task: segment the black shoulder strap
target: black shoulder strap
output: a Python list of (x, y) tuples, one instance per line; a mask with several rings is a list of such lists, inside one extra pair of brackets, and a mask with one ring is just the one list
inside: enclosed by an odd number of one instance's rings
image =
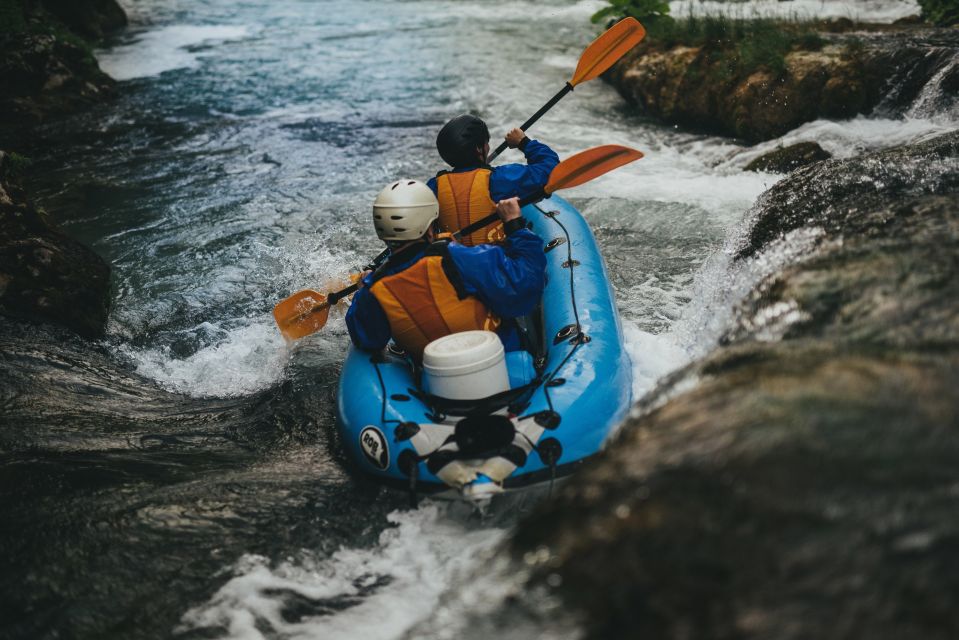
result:
[[(384, 272), (391, 267), (409, 260), (419, 252), (424, 250), (424, 242), (417, 242), (405, 247), (396, 253), (392, 253), (373, 271), (373, 280), (374, 282), (383, 276)], [(429, 250), (428, 245), (425, 250)]]
[(448, 247), (451, 241), (451, 238), (439, 238), (430, 243), (424, 252), (424, 256), (446, 256), (448, 253)]

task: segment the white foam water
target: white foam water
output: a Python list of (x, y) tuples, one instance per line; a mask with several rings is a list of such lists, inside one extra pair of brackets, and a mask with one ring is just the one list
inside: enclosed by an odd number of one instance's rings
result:
[[(476, 526), (476, 522), (451, 512), (459, 505), (427, 501), (414, 511), (396, 511), (387, 517), (393, 526), (383, 531), (377, 544), (367, 549), (344, 547), (327, 558), (292, 558), (274, 565), (261, 556), (246, 555), (233, 566), (233, 575), (209, 601), (184, 613), (177, 634), (203, 629), (225, 639), (256, 640), (267, 638), (343, 640), (384, 640), (400, 637), (410, 628), (434, 613), (445, 590), (492, 559), (506, 529)], [(297, 616), (283, 615), (299, 602), (307, 612)]]
[(791, 0), (787, 2), (780, 0), (747, 0), (743, 2), (727, 2), (712, 0), (674, 0), (670, 3), (671, 15), (675, 17), (683, 17), (689, 15), (726, 15), (745, 18), (758, 17), (767, 17), (805, 19), (818, 19), (847, 18), (862, 22), (889, 23), (902, 18), (919, 15), (920, 9), (918, 2), (911, 0)]
[(848, 158), (873, 150), (917, 142), (955, 129), (955, 122), (945, 117), (915, 118), (909, 117), (894, 119), (859, 116), (850, 120), (840, 121), (820, 119), (803, 125), (776, 139), (734, 152), (723, 164), (730, 168), (743, 167), (756, 158), (778, 148), (802, 142), (815, 142), (836, 158)]
[(244, 38), (249, 35), (249, 30), (244, 26), (218, 25), (171, 25), (140, 33), (129, 43), (96, 52), (101, 68), (114, 79), (122, 81), (152, 76), (176, 69), (191, 68), (198, 66), (203, 53), (190, 49), (199, 45), (211, 45)]
[(199, 397), (226, 397), (247, 395), (265, 388), (281, 378), (291, 353), (270, 319), (265, 318), (224, 332), (210, 326), (213, 332), (223, 335), (216, 342), (185, 358), (174, 357), (169, 347), (139, 350), (126, 345), (119, 348), (119, 353), (133, 363), (138, 374), (154, 380), (167, 390)]

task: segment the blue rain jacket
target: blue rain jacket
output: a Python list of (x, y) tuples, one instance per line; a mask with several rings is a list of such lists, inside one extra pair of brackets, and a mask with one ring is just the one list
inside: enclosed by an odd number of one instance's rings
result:
[[(513, 197), (523, 198), (534, 193), (547, 184), (550, 173), (560, 161), (558, 155), (546, 145), (536, 140), (531, 139), (521, 147), (528, 164), (507, 164), (493, 167), (490, 176), (490, 198), (494, 202)], [(436, 178), (431, 178), (426, 184), (436, 195), (437, 189)], [(455, 173), (475, 170), (478, 165), (451, 170)]]
[[(497, 331), (507, 351), (522, 349), (515, 324), (510, 319), (529, 314), (540, 300), (544, 289), (546, 260), (542, 238), (526, 229), (519, 229), (508, 236), (502, 245), (479, 245), (468, 247), (454, 242), (449, 245), (449, 253), (461, 277), (467, 294), (474, 295), (504, 321)], [(364, 286), (355, 294), (345, 319), (351, 339), (357, 347), (368, 350), (380, 350), (386, 346), (392, 335), (387, 317), (377, 299), (368, 289), (374, 282), (373, 274), (368, 274), (363, 280)], [(422, 257), (422, 252), (406, 263), (389, 267), (376, 277), (382, 277), (403, 271)]]

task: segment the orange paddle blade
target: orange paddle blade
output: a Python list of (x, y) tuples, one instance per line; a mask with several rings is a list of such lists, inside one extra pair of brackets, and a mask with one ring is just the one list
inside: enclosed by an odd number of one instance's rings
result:
[(576, 187), (624, 165), (628, 164), (643, 157), (643, 153), (637, 150), (619, 145), (604, 145), (585, 150), (570, 157), (558, 164), (551, 173), (544, 190), (548, 195), (560, 189)]
[(634, 18), (628, 17), (621, 20), (595, 39), (586, 49), (580, 59), (577, 67), (570, 82), (573, 86), (598, 77), (644, 38), (647, 30)]
[(304, 290), (296, 293), (278, 303), (273, 310), (274, 319), (282, 335), (289, 340), (295, 340), (311, 334), (321, 329), (326, 323), (329, 315), (330, 305), (326, 302), (327, 296), (313, 290)]

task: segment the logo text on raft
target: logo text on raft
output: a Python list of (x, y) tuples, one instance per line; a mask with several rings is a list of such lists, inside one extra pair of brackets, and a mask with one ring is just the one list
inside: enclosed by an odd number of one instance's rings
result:
[(360, 445), (364, 455), (371, 464), (378, 469), (385, 470), (389, 465), (389, 454), (386, 440), (384, 435), (378, 428), (371, 426), (367, 426), (361, 432), (359, 436)]

